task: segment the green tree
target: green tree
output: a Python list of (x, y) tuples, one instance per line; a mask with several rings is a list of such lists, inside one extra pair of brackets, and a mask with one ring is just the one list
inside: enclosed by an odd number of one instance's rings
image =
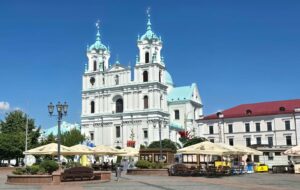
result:
[(74, 129), (71, 130), (62, 134), (61, 137), (61, 141), (62, 145), (69, 146), (73, 146), (81, 143), (85, 140), (85, 136), (81, 134), (80, 130)]
[[(20, 158), (24, 157), (23, 152), (25, 149), (25, 135), (27, 118), (24, 112), (17, 110), (7, 114), (3, 121), (0, 122), (0, 145), (1, 159), (16, 159), (18, 164)], [(34, 148), (34, 147), (38, 146), (38, 139), (40, 135), (40, 128), (36, 127), (35, 124), (34, 119), (28, 117), (28, 149)]]
[[(176, 143), (168, 139), (164, 139), (163, 141), (162, 139), (162, 148), (168, 148), (176, 151), (177, 149), (178, 148)], [(160, 141), (154, 141), (147, 147), (150, 148), (160, 148)]]
[(53, 133), (51, 133), (46, 137), (48, 138), (43, 139), (40, 144), (40, 145), (44, 145), (52, 143), (56, 143), (56, 136), (53, 135)]
[(194, 137), (194, 138), (187, 140), (187, 142), (182, 146), (184, 147), (191, 146), (192, 145), (206, 141), (207, 141), (207, 139), (203, 137)]

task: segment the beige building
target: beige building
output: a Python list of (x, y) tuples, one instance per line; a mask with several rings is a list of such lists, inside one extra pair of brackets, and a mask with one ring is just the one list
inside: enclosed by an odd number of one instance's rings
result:
[[(220, 142), (232, 145), (241, 145), (254, 147), (264, 152), (264, 156), (259, 157), (260, 162), (264, 162), (270, 165), (287, 164), (287, 156), (282, 156), (281, 153), (285, 150), (300, 143), (300, 99), (295, 100), (275, 101), (250, 104), (244, 104), (210, 115), (204, 117), (198, 121), (198, 135), (205, 137), (213, 142)], [(256, 156), (256, 161), (259, 159)]]

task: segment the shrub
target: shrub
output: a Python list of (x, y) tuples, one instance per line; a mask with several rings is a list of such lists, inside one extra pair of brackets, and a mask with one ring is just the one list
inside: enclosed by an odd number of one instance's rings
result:
[(164, 168), (164, 164), (162, 163), (161, 163), (157, 162), (159, 163), (151, 163), (151, 164), (150, 168), (155, 169), (163, 169)]
[(39, 175), (41, 175), (46, 174), (46, 170), (42, 167), (39, 167), (39, 169), (37, 173)]
[(33, 165), (29, 167), (28, 166), (26, 167), (27, 173), (33, 175), (38, 173), (40, 169), (41, 168), (37, 165)]
[(41, 167), (38, 165), (34, 165), (30, 166), (26, 166), (25, 168), (16, 168), (16, 170), (12, 172), (13, 174), (18, 175), (31, 175), (40, 174), (38, 175), (44, 174), (46, 173), (45, 169)]
[(77, 162), (69, 161), (71, 162), (66, 163), (65, 168), (67, 168), (80, 167), (81, 165), (81, 164)]
[(137, 168), (147, 169), (151, 167), (152, 163), (148, 161), (144, 160), (139, 160), (139, 162), (138, 160), (136, 164), (135, 164)]
[(44, 168), (48, 174), (52, 174), (52, 172), (57, 170), (59, 167), (57, 163), (55, 161), (51, 160), (45, 160), (41, 162), (40, 167)]
[(17, 169), (12, 172), (12, 173), (16, 175), (22, 175), (26, 173), (26, 169), (24, 168), (15, 168)]

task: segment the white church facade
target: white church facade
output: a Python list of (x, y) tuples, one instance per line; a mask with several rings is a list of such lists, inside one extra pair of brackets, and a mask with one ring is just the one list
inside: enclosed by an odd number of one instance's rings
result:
[[(85, 67), (85, 71), (83, 75), (81, 127), (82, 133), (86, 135), (90, 141), (97, 145), (102, 145), (125, 147), (131, 142), (135, 141), (135, 147), (140, 147), (140, 145), (148, 145), (153, 141), (158, 141), (161, 134), (161, 139), (170, 139), (175, 142), (178, 142), (178, 131), (185, 130), (193, 132), (197, 127), (196, 121), (202, 113), (202, 104), (197, 85), (194, 83), (188, 86), (176, 87), (173, 83), (172, 77), (167, 71), (162, 54), (163, 42), (152, 30), (150, 19), (150, 15), (148, 14), (147, 30), (144, 35), (138, 37), (137, 44), (139, 50), (134, 68), (122, 65), (118, 60), (115, 64), (110, 64), (110, 50), (102, 43), (98, 24), (97, 29), (96, 42), (87, 49), (87, 54), (88, 62)], [(133, 79), (132, 76), (131, 72), (134, 72)]]

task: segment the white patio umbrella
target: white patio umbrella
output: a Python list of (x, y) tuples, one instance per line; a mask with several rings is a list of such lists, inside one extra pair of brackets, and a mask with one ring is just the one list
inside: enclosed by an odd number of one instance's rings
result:
[(139, 150), (131, 147), (126, 147), (123, 149), (120, 150), (125, 152), (123, 153), (117, 154), (117, 156), (132, 157), (138, 157), (139, 155)]
[(295, 146), (287, 150), (283, 153), (284, 155), (295, 156), (300, 156), (300, 145), (296, 146)]
[(78, 153), (76, 154), (78, 155), (93, 154), (94, 154), (94, 153), (93, 149), (85, 145), (79, 144), (77, 145), (73, 145), (75, 146), (70, 147), (74, 153)]
[(231, 149), (226, 148), (219, 145), (218, 144), (207, 141), (205, 141), (194, 145), (183, 148), (178, 150), (177, 153), (188, 154), (195, 154), (212, 155), (228, 155), (236, 153)]
[[(23, 154), (28, 155), (57, 155), (58, 150), (58, 146), (57, 143), (52, 143), (45, 145), (35, 148), (32, 149), (25, 152), (23, 152)], [(74, 150), (68, 147), (61, 145), (60, 148), (61, 155), (75, 155), (76, 153)]]
[(221, 147), (225, 149), (227, 149), (231, 151), (231, 154), (236, 155), (245, 155), (246, 153), (246, 151), (241, 149), (239, 149), (234, 146), (229, 145), (224, 143), (214, 143)]
[(127, 153), (123, 150), (121, 150), (108, 146), (103, 145), (99, 145), (93, 148), (93, 150), (94, 154), (101, 155), (115, 155), (125, 153)]
[(245, 152), (245, 154), (250, 155), (263, 155), (263, 152), (257, 150), (244, 146), (239, 145), (235, 145), (234, 148), (238, 149)]

